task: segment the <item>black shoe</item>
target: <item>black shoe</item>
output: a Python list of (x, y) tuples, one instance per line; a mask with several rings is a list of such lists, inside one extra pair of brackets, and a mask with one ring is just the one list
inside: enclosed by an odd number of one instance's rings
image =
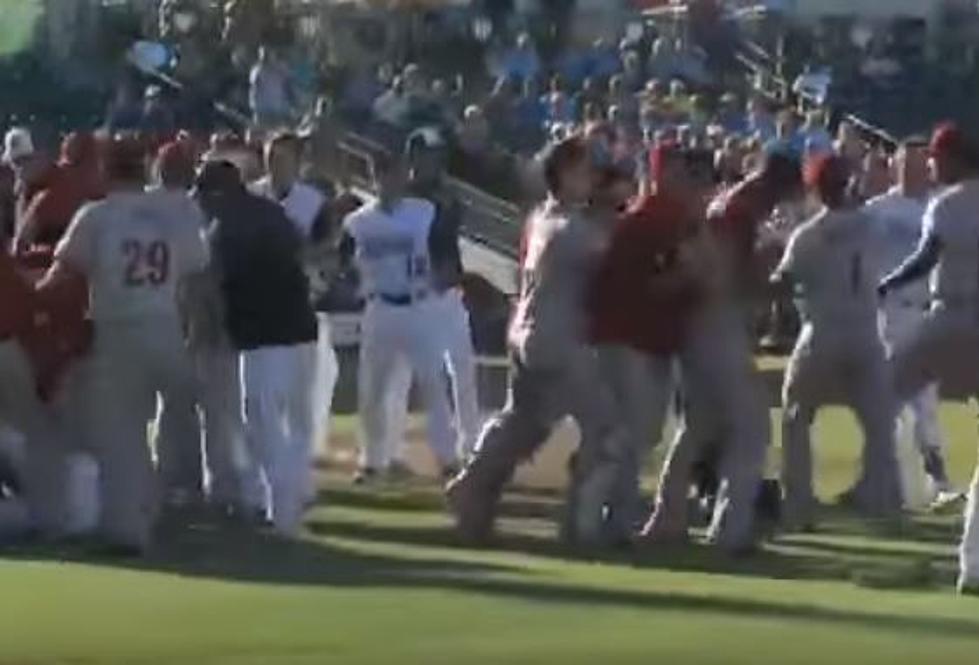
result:
[(362, 486), (374, 483), (380, 478), (380, 475), (376, 469), (369, 467), (364, 467), (359, 469), (358, 469), (353, 478), (353, 484), (357, 486)]

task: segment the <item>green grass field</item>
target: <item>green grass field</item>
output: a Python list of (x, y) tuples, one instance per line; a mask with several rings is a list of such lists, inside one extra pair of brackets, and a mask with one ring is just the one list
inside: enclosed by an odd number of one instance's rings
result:
[(43, 12), (43, 0), (0, 0), (0, 57), (17, 53), (27, 48), (33, 40), (37, 23)]
[[(0, 665), (208, 663), (234, 664), (393, 663), (400, 665), (449, 663), (568, 664), (673, 662), (759, 665), (767, 663), (972, 663), (979, 658), (979, 601), (952, 595), (957, 517), (918, 516), (900, 533), (830, 510), (818, 534), (780, 538), (754, 559), (726, 561), (704, 545), (587, 560), (573, 557), (554, 541), (555, 497), (532, 490), (508, 495), (500, 547), (482, 552), (456, 546), (438, 494), (432, 485), (409, 484), (368, 491), (352, 490), (345, 476), (328, 477), (323, 504), (310, 513), (308, 535), (295, 544), (204, 522), (176, 532), (147, 561), (127, 567), (85, 558), (81, 551), (8, 550), (0, 560)], [(818, 422), (817, 441), (820, 494), (830, 497), (852, 480), (857, 438), (850, 416), (832, 410)], [(964, 483), (974, 459), (974, 427), (966, 409), (957, 407), (944, 411), (958, 482)], [(341, 420), (337, 438), (349, 446), (351, 421)]]

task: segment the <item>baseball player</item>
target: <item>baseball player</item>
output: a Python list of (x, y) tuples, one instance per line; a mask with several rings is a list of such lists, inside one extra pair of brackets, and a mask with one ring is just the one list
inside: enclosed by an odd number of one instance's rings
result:
[(94, 356), (92, 360), (93, 435), (100, 472), (100, 498), (103, 534), (112, 552), (128, 555), (142, 553), (149, 544), (155, 509), (153, 470), (147, 438), (147, 422), (154, 416), (158, 393), (193, 392), (194, 375), (185, 346), (178, 303), (178, 290), (185, 279), (205, 269), (209, 257), (202, 233), (203, 220), (199, 209), (182, 193), (163, 191), (144, 192), (143, 150), (124, 142), (116, 142), (111, 148), (107, 169), (112, 191), (104, 201), (82, 207), (58, 247), (48, 280), (56, 282), (62, 273), (66, 280), (79, 273), (88, 279), (95, 332)]
[(589, 545), (598, 543), (602, 537), (604, 507), (624, 434), (619, 432), (610, 391), (604, 387), (595, 350), (587, 343), (586, 296), (593, 275), (607, 247), (610, 224), (589, 215), (586, 206), (593, 192), (593, 169), (587, 144), (576, 136), (554, 144), (542, 163), (550, 197), (528, 222), (525, 231), (521, 292), (508, 333), (512, 364), (507, 406), (483, 429), (475, 456), (463, 472), (447, 486), (447, 492), (460, 534), (468, 541), (481, 542), (490, 536), (500, 495), (517, 464), (531, 456), (546, 440), (557, 422), (568, 414), (575, 419), (581, 432), (581, 443), (576, 458), (563, 535), (566, 539)]
[[(265, 145), (265, 162), (267, 175), (253, 184), (251, 188), (254, 193), (279, 203), (295, 226), (307, 247), (319, 243), (329, 236), (331, 221), (327, 199), (319, 190), (299, 180), (302, 144), (298, 137), (290, 133), (281, 133), (272, 137)], [(313, 377), (314, 430), (307, 449), (297, 451), (302, 457), (299, 464), (310, 469), (304, 492), (307, 502), (315, 498), (315, 485), (311, 466), (316, 452), (328, 445), (330, 419), (335, 388), (339, 374), (339, 367), (332, 340), (329, 314), (325, 312), (317, 312), (318, 333), (316, 370)], [(310, 260), (307, 271), (315, 269)], [(312, 259), (312, 252), (307, 252), (307, 257)]]
[(598, 272), (590, 300), (591, 338), (598, 346), (603, 371), (612, 388), (621, 419), (628, 425), (629, 443), (622, 456), (616, 488), (610, 502), (609, 537), (627, 543), (640, 517), (639, 477), (643, 459), (660, 436), (674, 390), (674, 355), (679, 352), (689, 316), (700, 297), (692, 246), (701, 230), (706, 197), (713, 188), (711, 155), (667, 145), (658, 147), (653, 153), (655, 191), (634, 202), (618, 220), (609, 249)]
[(732, 555), (753, 551), (759, 535), (755, 518), (755, 504), (761, 485), (766, 451), (771, 439), (766, 391), (754, 366), (753, 337), (749, 329), (755, 242), (759, 227), (779, 202), (795, 197), (799, 186), (799, 166), (792, 157), (776, 152), (768, 154), (763, 166), (714, 202), (708, 210), (705, 254), (713, 265), (702, 302), (694, 313), (680, 353), (681, 379), (684, 398), (682, 425), (671, 446), (661, 474), (655, 509), (641, 534), (647, 542), (658, 543), (687, 539), (688, 528), (687, 503), (693, 465), (704, 453), (708, 443), (719, 441), (721, 489), (707, 537)]
[(306, 450), (313, 433), (312, 381), (316, 366), (317, 321), (311, 304), (309, 283), (303, 268), (303, 241), (281, 207), (248, 191), (243, 185), (239, 171), (229, 162), (207, 162), (197, 176), (197, 197), (208, 216), (214, 220), (208, 233), (224, 311), (224, 324), (234, 349), (240, 352), (246, 439), (253, 460), (266, 482), (258, 487), (250, 476), (243, 491), (250, 506), (269, 513), (277, 532), (290, 537), (298, 532), (309, 490), (309, 459), (299, 451)]
[(4, 250), (0, 253), (0, 328), (0, 421), (22, 436), (24, 445), (21, 453), (10, 459), (21, 486), (21, 496), (7, 500), (0, 516), (0, 538), (19, 537), (34, 528), (43, 535), (54, 537), (63, 535), (67, 527), (68, 507), (64, 488), (68, 477), (66, 458), (65, 438), (52, 413), (39, 399), (35, 371), (23, 342), (34, 334), (38, 312), (37, 298), (30, 285), (19, 273), (12, 258)]
[[(924, 219), (922, 237), (917, 250), (879, 284), (879, 292), (885, 299), (893, 292), (930, 274), (932, 306), (921, 325), (895, 348), (892, 359), (894, 381), (898, 400), (905, 401), (936, 380), (944, 387), (975, 395), (979, 389), (979, 318), (979, 216), (979, 142), (954, 124), (945, 124), (936, 129), (930, 146), (933, 177), (945, 190), (929, 203)], [(979, 476), (978, 472), (970, 485), (965, 527), (960, 550), (960, 592), (979, 593)]]
[[(243, 454), (243, 439), (237, 354), (231, 354), (220, 324), (208, 325), (204, 320), (213, 321), (220, 316), (222, 309), (213, 299), (202, 306), (200, 291), (205, 288), (213, 292), (214, 279), (208, 272), (189, 281), (182, 292), (181, 308), (199, 386), (194, 393), (163, 394), (156, 448), (158, 466), (164, 487), (166, 504), (176, 507), (191, 505), (203, 500), (205, 491), (210, 505), (223, 513), (243, 508), (242, 485), (248, 471)], [(154, 188), (172, 193), (177, 201), (181, 195), (187, 197), (195, 175), (192, 155), (185, 144), (171, 143), (161, 147), (154, 165)], [(206, 456), (202, 457), (201, 437), (203, 433)], [(198, 407), (205, 423), (202, 430)]]
[[(927, 141), (912, 139), (902, 143), (894, 157), (897, 183), (891, 190), (867, 202), (863, 208), (875, 224), (879, 247), (883, 254), (881, 263), (886, 272), (893, 270), (913, 251), (921, 236), (922, 224), (929, 196), (927, 161)], [(913, 422), (913, 439), (924, 460), (924, 468), (941, 503), (955, 495), (947, 474), (944, 451), (944, 442), (938, 417), (939, 397), (937, 384), (931, 384), (910, 399), (899, 420), (905, 428), (909, 419)], [(882, 336), (888, 348), (892, 351), (922, 323), (929, 303), (927, 283), (919, 282), (890, 293), (880, 306)]]
[(776, 284), (795, 286), (804, 323), (786, 371), (783, 392), (783, 479), (785, 494), (783, 522), (790, 529), (812, 529), (816, 504), (813, 492), (810, 429), (818, 408), (840, 395), (856, 413), (865, 437), (863, 476), (856, 494), (860, 506), (873, 515), (892, 516), (900, 512), (901, 494), (897, 473), (893, 421), (893, 399), (883, 346), (878, 333), (876, 287), (877, 236), (865, 213), (854, 208), (846, 194), (850, 175), (845, 160), (834, 155), (821, 157), (807, 165), (806, 181), (826, 207), (792, 234), (781, 261), (771, 279)]
[[(462, 283), (463, 269), (459, 246), (460, 212), (458, 202), (446, 195), (442, 182), (446, 142), (437, 128), (422, 128), (412, 133), (405, 144), (410, 168), (409, 194), (433, 203), (436, 208), (436, 217), (430, 239), (432, 266), (433, 296), (430, 305), (430, 322), (432, 334), (442, 337), (454, 411), (454, 423), (458, 438), (457, 449), (459, 459), (467, 459), (472, 454), (479, 431), (480, 421), (476, 381), (476, 365), (469, 314), (463, 299)], [(403, 364), (395, 379), (390, 394), (390, 440), (388, 444), (389, 463), (397, 463), (399, 450), (403, 447), (411, 373), (408, 364)], [(448, 469), (452, 476), (459, 470)]]
[(356, 265), (366, 303), (363, 322), (359, 366), (359, 407), (364, 436), (361, 465), (363, 469), (375, 470), (384, 467), (384, 455), (391, 437), (389, 420), (392, 378), (402, 363), (407, 363), (419, 381), (427, 411), (428, 441), (444, 475), (456, 468), (458, 458), (443, 374), (444, 344), (441, 335), (432, 335), (431, 304), (433, 293), (430, 242), (436, 214), (436, 207), (430, 201), (405, 196), (407, 174), (404, 162), (397, 157), (379, 156), (373, 161), (379, 199), (348, 215), (343, 224), (344, 235), (341, 241), (341, 260)]

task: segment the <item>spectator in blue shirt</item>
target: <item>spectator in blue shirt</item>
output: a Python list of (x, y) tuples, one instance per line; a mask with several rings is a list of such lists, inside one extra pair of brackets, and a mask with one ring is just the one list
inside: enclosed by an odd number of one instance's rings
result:
[(613, 46), (601, 39), (595, 41), (589, 54), (589, 76), (595, 79), (606, 80), (612, 76), (622, 71), (622, 62), (618, 50)]
[(747, 102), (747, 125), (750, 136), (757, 137), (763, 145), (775, 138), (776, 128), (774, 119), (763, 100), (754, 96)]
[(535, 47), (532, 43), (529, 34), (521, 33), (518, 37), (514, 48), (509, 50), (503, 55), (500, 74), (510, 79), (522, 81), (538, 77), (541, 69), (541, 63)]
[(737, 96), (732, 93), (726, 93), (719, 99), (719, 108), (717, 116), (717, 123), (729, 134), (743, 135), (748, 133), (748, 122), (745, 113), (739, 108)]

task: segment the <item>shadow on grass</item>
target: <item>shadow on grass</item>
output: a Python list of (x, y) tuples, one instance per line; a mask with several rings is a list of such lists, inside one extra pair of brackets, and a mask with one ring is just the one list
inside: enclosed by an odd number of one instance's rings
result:
[[(446, 507), (444, 494), (429, 483), (393, 483), (365, 489), (352, 487), (344, 488), (332, 488), (322, 491), (318, 495), (319, 500), (329, 506), (398, 512), (445, 511)], [(506, 517), (547, 519), (555, 517), (559, 511), (563, 498), (554, 493), (527, 491), (506, 493), (501, 502), (500, 514)]]
[[(503, 529), (492, 542), (493, 549), (571, 562), (605, 563), (639, 569), (740, 576), (787, 580), (848, 580), (852, 574), (848, 562), (819, 553), (794, 552), (786, 553), (775, 547), (766, 547), (752, 556), (736, 558), (724, 555), (711, 546), (693, 544), (682, 546), (661, 546), (613, 550), (584, 554), (573, 550), (550, 534), (516, 533)], [(380, 543), (442, 548), (467, 549), (450, 529), (443, 527), (393, 526), (343, 520), (312, 521), (308, 526), (312, 532), (321, 536)]]
[[(644, 589), (605, 589), (592, 586), (549, 582), (528, 575), (524, 569), (434, 557), (406, 558), (364, 552), (320, 541), (285, 542), (265, 534), (200, 526), (182, 533), (163, 549), (144, 560), (128, 562), (109, 561), (85, 557), (82, 550), (70, 548), (56, 552), (27, 548), (7, 552), (7, 558), (26, 560), (57, 560), (192, 577), (259, 583), (352, 588), (384, 588), (395, 594), (400, 590), (430, 590), (495, 597), (564, 607), (706, 614), (771, 621), (819, 622), (875, 630), (972, 638), (979, 632), (979, 620), (941, 619), (925, 616), (904, 616), (813, 606), (797, 601), (780, 602)], [(785, 564), (777, 554), (765, 552), (758, 559), (736, 565), (728, 571), (716, 568), (717, 559), (696, 552), (697, 548), (686, 548), (651, 559), (650, 565), (673, 570), (772, 575), (772, 563)], [(408, 539), (402, 531), (331, 522), (328, 526), (331, 535), (369, 540), (445, 541), (445, 534), (426, 532)], [(537, 543), (532, 547), (552, 550)]]

